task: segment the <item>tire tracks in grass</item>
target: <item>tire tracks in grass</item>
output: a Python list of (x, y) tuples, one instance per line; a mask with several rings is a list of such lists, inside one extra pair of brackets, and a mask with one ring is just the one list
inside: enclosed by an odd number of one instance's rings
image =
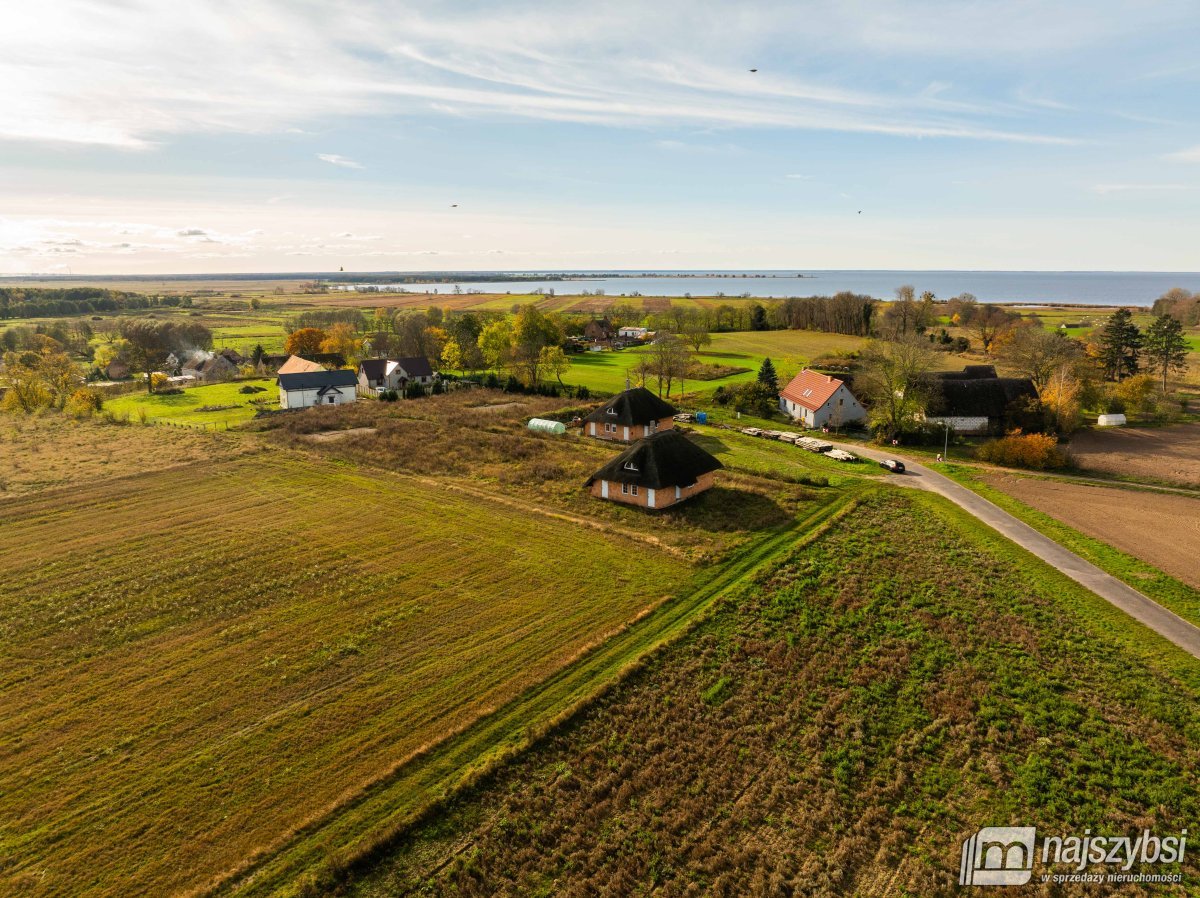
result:
[(639, 668), (655, 652), (684, 633), (733, 586), (798, 542), (817, 538), (856, 502), (861, 486), (836, 494), (804, 516), (775, 529), (767, 537), (741, 550), (717, 570), (707, 569), (693, 576), (692, 589), (618, 631), (615, 635), (488, 715), (441, 740), (418, 750), (376, 780), (235, 868), (221, 873), (195, 894), (252, 896), (299, 893), (308, 882), (335, 880), (394, 841), (437, 806), (580, 713), (608, 689)]

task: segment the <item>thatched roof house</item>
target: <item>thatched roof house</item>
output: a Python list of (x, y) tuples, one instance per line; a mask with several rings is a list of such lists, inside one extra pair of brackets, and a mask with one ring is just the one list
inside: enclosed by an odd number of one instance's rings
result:
[(999, 433), (1022, 423), (1022, 416), (1031, 404), (1037, 404), (1038, 392), (1029, 378), (1000, 378), (992, 365), (970, 365), (960, 372), (944, 372), (936, 375), (935, 389), (927, 420), (934, 423), (947, 423), (958, 432), (966, 434)]
[(637, 442), (592, 475), (586, 483), (593, 496), (652, 509), (667, 508), (710, 488), (713, 483), (713, 472), (723, 467), (721, 462), (677, 430), (669, 429), (652, 435)]
[(596, 438), (632, 442), (662, 430), (671, 429), (674, 424), (673, 418), (678, 410), (642, 386), (625, 391), (607, 401), (584, 419), (585, 433)]

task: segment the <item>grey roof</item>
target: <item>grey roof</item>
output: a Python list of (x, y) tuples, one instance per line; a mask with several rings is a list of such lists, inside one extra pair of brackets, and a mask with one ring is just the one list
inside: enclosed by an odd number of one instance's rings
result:
[(286, 391), (312, 389), (327, 387), (356, 386), (357, 382), (356, 372), (346, 370), (328, 370), (278, 375), (279, 386)]
[(360, 361), (360, 369), (369, 379), (381, 379), (385, 376), (388, 360), (383, 358), (371, 358)]
[(407, 357), (403, 358), (395, 359), (397, 363), (409, 377), (432, 377), (434, 373), (428, 359), (424, 357)]
[(647, 488), (656, 489), (678, 486), (691, 486), (701, 475), (724, 467), (718, 459), (694, 443), (678, 430), (668, 429), (638, 441), (599, 470), (587, 482), (587, 486), (598, 480), (603, 480), (635, 484)]
[(674, 416), (678, 410), (644, 387), (638, 387), (625, 391), (609, 400), (586, 417), (584, 421), (600, 423), (613, 423), (628, 426), (643, 425)]

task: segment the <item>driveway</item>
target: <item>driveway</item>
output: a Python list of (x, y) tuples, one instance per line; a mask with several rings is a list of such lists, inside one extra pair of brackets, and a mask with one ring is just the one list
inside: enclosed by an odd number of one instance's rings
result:
[(875, 461), (892, 458), (902, 461), (908, 471), (902, 475), (890, 475), (885, 479), (897, 485), (928, 490), (944, 496), (1018, 545), (1035, 555), (1195, 657), (1200, 658), (1200, 629), (1131, 587), (1075, 554), (974, 492), (926, 466), (894, 453), (852, 445), (835, 444), (842, 449)]

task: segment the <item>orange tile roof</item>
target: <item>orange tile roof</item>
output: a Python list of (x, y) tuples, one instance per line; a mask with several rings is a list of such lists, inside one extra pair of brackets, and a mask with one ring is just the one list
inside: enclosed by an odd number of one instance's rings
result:
[(805, 368), (795, 376), (780, 393), (783, 397), (812, 411), (817, 411), (829, 400), (843, 383), (841, 380)]
[(295, 355), (291, 355), (278, 370), (277, 374), (307, 373), (325, 370), (323, 366), (317, 363), (307, 360)]

